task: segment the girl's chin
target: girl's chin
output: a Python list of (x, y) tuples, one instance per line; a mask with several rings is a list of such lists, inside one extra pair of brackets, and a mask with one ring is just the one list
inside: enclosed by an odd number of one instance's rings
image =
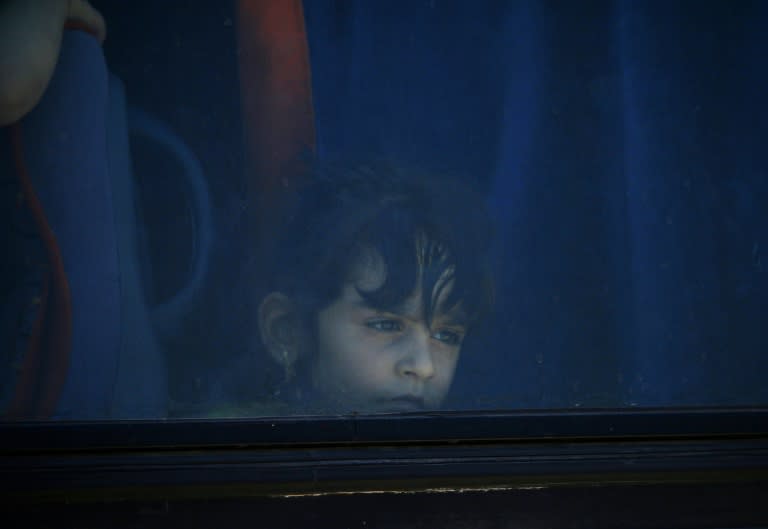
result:
[(300, 400), (294, 402), (295, 413), (304, 414), (366, 414), (389, 413), (411, 413), (429, 410), (437, 410), (440, 406), (428, 403), (423, 399), (407, 395), (398, 397), (381, 397), (377, 395), (367, 396), (354, 396), (348, 393), (335, 393), (329, 394), (314, 390), (302, 392)]

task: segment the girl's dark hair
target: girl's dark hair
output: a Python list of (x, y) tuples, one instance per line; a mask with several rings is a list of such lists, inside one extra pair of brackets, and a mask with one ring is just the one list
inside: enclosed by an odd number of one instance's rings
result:
[(484, 203), (480, 196), (463, 182), (448, 176), (438, 178), (423, 171), (400, 168), (384, 162), (350, 165), (332, 164), (314, 165), (309, 183), (299, 193), (287, 212), (273, 244), (271, 263), (266, 290), (283, 292), (289, 295), (309, 314), (316, 313), (339, 296), (354, 267), (369, 249), (378, 252), (385, 264), (386, 278), (380, 289), (360, 293), (372, 306), (384, 310), (392, 309), (408, 297), (420, 280), (427, 321), (431, 321), (440, 292), (448, 277), (453, 279), (453, 286), (443, 305), (447, 311), (459, 304), (470, 323), (482, 317), (491, 308), (492, 287), (488, 261), (490, 228)]

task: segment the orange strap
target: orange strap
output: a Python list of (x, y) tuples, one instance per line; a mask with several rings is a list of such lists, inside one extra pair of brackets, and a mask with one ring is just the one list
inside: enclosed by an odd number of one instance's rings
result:
[(238, 0), (238, 30), (240, 84), (249, 172), (249, 203), (258, 209), (256, 221), (262, 231), (270, 224), (276, 207), (283, 192), (294, 188), (308, 154), (315, 149), (315, 134), (308, 46), (301, 0)]
[(10, 418), (29, 419), (45, 419), (53, 414), (67, 378), (72, 335), (72, 318), (69, 286), (57, 241), (48, 223), (42, 207), (33, 189), (30, 176), (25, 161), (21, 123), (15, 123), (10, 129), (15, 165), (23, 199), (32, 214), (45, 249), (50, 268), (41, 293), (37, 316), (22, 364), (17, 385), (7, 413)]
[(69, 20), (65, 22), (64, 27), (65, 30), (77, 30), (85, 32), (97, 38), (99, 37), (98, 32), (93, 28), (89, 26), (83, 22), (78, 20)]

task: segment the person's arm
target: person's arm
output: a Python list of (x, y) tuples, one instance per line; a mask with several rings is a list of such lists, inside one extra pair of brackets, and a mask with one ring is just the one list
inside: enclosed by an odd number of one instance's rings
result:
[(65, 22), (74, 21), (89, 27), (102, 42), (106, 34), (103, 17), (85, 0), (0, 0), (0, 127), (18, 120), (33, 108), (42, 96), (54, 71), (58, 58)]

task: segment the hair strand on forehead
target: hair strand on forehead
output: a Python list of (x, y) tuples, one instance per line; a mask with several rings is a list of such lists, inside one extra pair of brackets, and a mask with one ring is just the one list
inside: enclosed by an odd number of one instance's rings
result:
[(486, 265), (488, 236), (488, 225), (483, 205), (474, 191), (450, 177), (438, 178), (419, 171), (408, 171), (385, 164), (368, 164), (357, 166), (331, 165), (317, 167), (313, 179), (300, 194), (276, 249), (276, 285), (297, 298), (309, 313), (316, 312), (338, 296), (344, 284), (352, 279), (361, 266), (371, 265), (373, 255), (379, 262), (385, 278), (377, 288), (358, 289), (359, 294), (372, 306), (381, 310), (393, 310), (420, 287), (426, 320), (431, 321), (437, 311), (448, 312), (460, 307), (469, 320), (474, 320), (489, 308), (489, 269)]

